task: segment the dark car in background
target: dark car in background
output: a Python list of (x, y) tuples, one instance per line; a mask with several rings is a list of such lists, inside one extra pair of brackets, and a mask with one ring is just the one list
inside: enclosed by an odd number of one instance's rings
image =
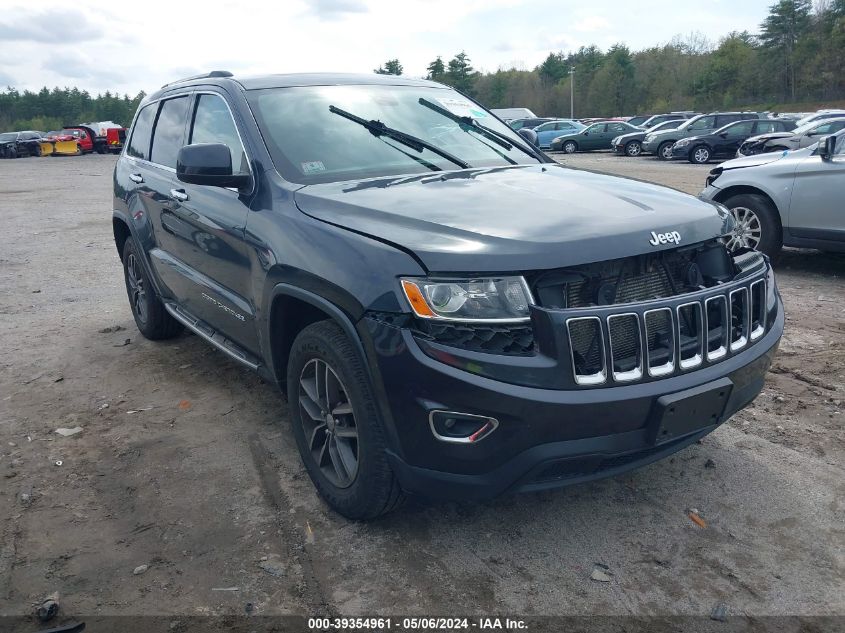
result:
[(554, 118), (548, 117), (536, 117), (534, 118), (528, 118), (518, 119), (507, 122), (508, 126), (515, 131), (525, 128), (529, 129), (533, 129), (545, 123), (555, 120)]
[[(639, 156), (642, 151), (642, 142), (648, 131), (646, 130), (638, 130), (640, 131), (624, 134), (611, 140), (612, 149), (618, 154), (633, 157)], [(650, 131), (656, 132), (662, 130), (668, 130), (675, 129), (683, 123), (686, 119), (674, 119), (665, 121), (654, 126)]]
[(542, 490), (612, 476), (669, 456), (713, 431), (758, 396), (783, 331), (784, 313), (772, 269), (766, 258), (754, 252), (731, 257), (722, 241), (733, 225), (727, 208), (662, 186), (563, 167), (534, 148), (482, 106), (450, 88), (433, 82), (381, 75), (275, 75), (240, 77), (218, 71), (167, 85), (141, 101), (126, 147), (115, 165), (111, 217), (131, 312), (140, 331), (149, 339), (172, 339), (183, 327), (285, 391), (290, 406), (272, 417), (286, 419), (307, 473), (327, 504), (346, 517), (367, 520), (394, 509), (406, 493), (475, 501), (507, 492)]
[(834, 134), (845, 128), (845, 114), (838, 118), (829, 118), (812, 121), (802, 126), (794, 128), (791, 132), (779, 132), (757, 135), (749, 138), (741, 144), (737, 152), (737, 156), (745, 156), (778, 151), (791, 150), (797, 150), (814, 144), (827, 135)]
[(638, 127), (642, 126), (644, 122), (653, 117), (653, 115), (647, 114), (643, 115), (637, 115), (627, 118), (626, 122), (631, 125)]
[(17, 158), (23, 156), (41, 156), (41, 139), (44, 132), (36, 131), (19, 131), (0, 134), (0, 158)]
[(640, 131), (638, 128), (622, 121), (603, 121), (590, 125), (581, 131), (560, 136), (551, 141), (549, 148), (554, 151), (562, 151), (569, 154), (582, 151), (610, 149), (613, 138), (622, 134)]
[(672, 146), (672, 158), (685, 158), (690, 162), (696, 164), (705, 164), (714, 158), (728, 156), (733, 157), (742, 143), (750, 137), (755, 135), (790, 131), (795, 128), (795, 121), (783, 119), (759, 119), (753, 120), (737, 121), (726, 125), (710, 133), (685, 138), (678, 141)]
[(673, 158), (672, 147), (676, 142), (682, 139), (711, 132), (735, 121), (760, 119), (759, 113), (750, 112), (711, 112), (713, 113), (699, 115), (690, 119), (676, 129), (651, 132), (645, 136), (642, 147), (643, 153), (654, 154), (661, 160), (669, 160)]
[(695, 112), (674, 112), (670, 113), (667, 113), (651, 116), (639, 126), (645, 129), (650, 129), (666, 121), (675, 120), (685, 121), (699, 114)]

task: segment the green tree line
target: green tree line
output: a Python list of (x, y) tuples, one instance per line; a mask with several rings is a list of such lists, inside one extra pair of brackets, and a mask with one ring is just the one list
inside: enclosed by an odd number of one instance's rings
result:
[[(440, 55), (428, 65), (427, 78), (453, 86), (490, 107), (527, 107), (542, 115), (569, 116), (571, 81), (575, 81), (575, 116), (603, 116), (681, 110), (707, 110), (749, 107), (771, 108), (778, 105), (834, 102), (845, 98), (845, 0), (778, 0), (769, 10), (757, 33), (731, 32), (714, 44), (697, 34), (676, 38), (667, 44), (633, 52), (621, 42), (604, 51), (592, 44), (571, 52), (553, 52), (533, 70), (501, 69), (491, 73), (476, 72), (464, 50), (445, 63)], [(389, 73), (388, 66), (401, 74), (402, 65), (395, 58), (378, 70)]]
[(66, 125), (78, 124), (86, 122), (110, 120), (125, 126), (129, 125), (140, 102), (145, 95), (141, 92), (133, 98), (126, 95), (113, 94), (109, 91), (93, 96), (86, 91), (75, 88), (43, 88), (37, 92), (26, 90), (22, 92), (10, 87), (0, 93), (0, 131), (37, 130), (44, 132), (61, 128)]

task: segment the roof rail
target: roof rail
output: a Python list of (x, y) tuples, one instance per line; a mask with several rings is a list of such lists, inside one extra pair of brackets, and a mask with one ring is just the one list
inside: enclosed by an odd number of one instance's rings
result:
[(203, 74), (188, 77), (164, 84), (161, 88), (165, 88), (169, 86), (193, 80), (209, 78), (221, 78), (232, 77), (233, 73), (223, 70), (215, 70), (210, 72)]

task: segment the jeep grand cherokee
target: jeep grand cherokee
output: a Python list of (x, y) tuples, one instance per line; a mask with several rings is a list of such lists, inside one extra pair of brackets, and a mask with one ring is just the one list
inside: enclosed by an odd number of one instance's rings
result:
[(287, 392), (292, 432), (308, 473), (324, 500), (347, 518), (372, 518), (394, 508), (406, 493), (476, 500), (508, 491), (540, 490), (616, 474), (667, 456), (710, 432), (757, 396), (783, 330), (783, 310), (767, 257), (752, 251), (727, 252), (721, 238), (732, 231), (732, 218), (724, 207), (661, 187), (562, 167), (525, 142), (485, 108), (449, 88), (432, 82), (374, 75), (274, 75), (242, 79), (217, 71), (167, 85), (141, 103), (114, 174), (113, 228), (132, 312), (139, 329), (149, 339), (167, 339), (186, 328)]

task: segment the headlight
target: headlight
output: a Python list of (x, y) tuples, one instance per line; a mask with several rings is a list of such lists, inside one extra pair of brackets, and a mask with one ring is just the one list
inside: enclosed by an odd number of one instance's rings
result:
[(443, 279), (405, 278), (401, 279), (402, 288), (415, 314), (420, 318), (469, 322), (519, 322), (529, 320), (529, 305), (533, 302), (529, 288), (524, 278), (520, 276), (468, 279)]
[(646, 135), (643, 141), (647, 143), (653, 141), (655, 137), (654, 135)]
[(553, 142), (557, 142), (562, 140), (563, 136), (559, 136), (561, 137), (556, 137), (551, 141)]
[(685, 146), (689, 144), (691, 140), (687, 139), (682, 139), (673, 144), (676, 146)]
[(616, 137), (612, 139), (611, 144), (615, 146), (616, 145), (617, 145), (619, 141), (619, 137)]

